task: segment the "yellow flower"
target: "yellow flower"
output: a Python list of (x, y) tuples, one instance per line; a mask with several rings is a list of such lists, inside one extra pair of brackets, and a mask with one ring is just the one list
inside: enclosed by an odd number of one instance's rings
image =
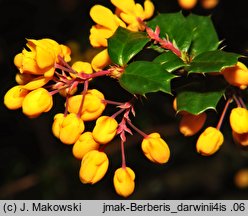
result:
[(123, 1), (117, 0), (111, 0), (112, 4), (116, 6), (117, 7), (119, 11), (119, 15), (124, 22), (128, 24), (128, 29), (133, 31), (137, 31), (141, 30), (142, 31), (144, 30), (144, 26), (140, 23), (140, 20), (143, 21), (148, 19), (151, 18), (154, 12), (154, 7), (153, 3), (149, 0), (145, 0), (144, 5), (144, 9), (141, 4), (137, 3), (136, 4), (134, 0), (127, 0)]
[(107, 45), (107, 39), (111, 37), (119, 26), (126, 27), (125, 23), (118, 18), (117, 16), (112, 13), (112, 11), (105, 7), (100, 5), (96, 5), (92, 7), (90, 11), (90, 15), (93, 20), (97, 24), (93, 26), (90, 30), (90, 34), (89, 38), (90, 42), (93, 47), (106, 47)]
[(244, 89), (247, 87), (248, 83), (248, 70), (246, 66), (243, 63), (239, 62), (234, 66), (225, 68), (221, 72), (223, 75), (226, 81), (232, 85), (239, 87), (240, 89)]
[(22, 85), (17, 85), (8, 90), (4, 97), (4, 103), (7, 108), (11, 110), (14, 110), (22, 107), (22, 104), (25, 97), (25, 96), (30, 92), (22, 88)]
[(108, 51), (109, 50), (105, 49), (103, 50), (96, 55), (94, 57), (91, 62), (91, 65), (94, 70), (97, 71), (101, 70), (107, 66), (111, 63), (111, 60), (109, 56)]
[[(65, 144), (69, 144), (67, 145), (73, 144), (77, 141), (81, 134), (84, 130), (85, 129), (84, 122), (79, 118), (78, 118), (76, 114), (72, 113), (70, 113), (65, 117), (60, 125), (59, 135), (59, 139)], [(60, 121), (59, 119), (58, 121)]]
[(38, 75), (43, 75), (46, 77), (52, 77), (54, 73), (55, 70), (54, 65), (58, 60), (58, 55), (59, 55), (66, 60), (64, 61), (70, 61), (70, 49), (67, 47), (63, 45), (58, 44), (56, 41), (49, 39), (42, 39), (38, 40), (28, 39), (28, 43), (26, 44), (30, 51), (23, 49), (22, 53), (17, 54), (14, 59), (14, 64), (17, 66), (21, 73), (24, 73)]
[(152, 133), (147, 136), (147, 137), (143, 139), (141, 146), (144, 153), (147, 158), (153, 162), (162, 164), (167, 162), (169, 160), (170, 154), (170, 150), (166, 142), (161, 138), (159, 133)]
[(248, 132), (248, 110), (244, 108), (238, 107), (233, 109), (232, 110), (230, 116), (230, 123), (232, 130), (239, 134), (246, 133)]
[(52, 97), (46, 89), (42, 88), (38, 88), (28, 93), (25, 97), (23, 101), (22, 108), (24, 114), (31, 118), (37, 117), (38, 116), (42, 113), (44, 112), (48, 112), (52, 107), (53, 106), (53, 102)]
[[(104, 97), (104, 95), (99, 91), (95, 89), (90, 89), (92, 90), (88, 90), (85, 96), (84, 102), (81, 115), (81, 119), (84, 121), (91, 121), (96, 119), (101, 115), (104, 110), (106, 106), (104, 102), (103, 103)], [(71, 113), (78, 113), (82, 99), (83, 96), (81, 95), (76, 95), (71, 97), (70, 97), (68, 101), (68, 111)]]
[(54, 121), (52, 125), (52, 131), (55, 137), (59, 138), (61, 126), (63, 121), (65, 117), (63, 113), (59, 113), (54, 116)]
[(127, 167), (123, 168), (116, 169), (113, 180), (116, 193), (121, 196), (126, 197), (130, 196), (133, 192), (135, 187), (135, 181), (134, 183), (135, 178), (135, 174), (131, 168)]
[[(72, 68), (74, 70), (78, 73), (82, 73), (81, 72), (88, 74), (92, 74), (93, 72), (92, 68), (90, 63), (81, 61), (77, 61), (73, 63)], [(75, 74), (71, 73), (70, 74), (71, 76), (75, 78), (76, 76)]]
[(235, 132), (236, 131), (232, 131), (232, 135), (235, 142), (240, 145), (246, 147), (248, 146), (248, 133), (244, 133), (240, 134)]
[(205, 114), (207, 113), (202, 113), (198, 115), (194, 115), (189, 113), (184, 115), (183, 115), (180, 121), (179, 128), (180, 132), (185, 136), (190, 136), (194, 135), (199, 131), (200, 131), (204, 124), (206, 120), (207, 115)]
[(118, 123), (114, 118), (107, 116), (102, 116), (97, 119), (96, 124), (94, 128), (92, 133), (94, 138), (98, 143), (103, 144), (109, 143), (115, 136), (117, 131)]
[(208, 156), (214, 154), (220, 147), (223, 143), (224, 139), (223, 134), (217, 129), (213, 127), (209, 127), (205, 129), (205, 130), (199, 137), (197, 141), (196, 148), (198, 153), (203, 154), (201, 155)]
[(91, 132), (84, 132), (79, 138), (73, 146), (72, 152), (73, 152), (74, 157), (76, 157), (78, 159), (82, 159), (86, 153), (92, 150), (97, 150), (99, 147), (99, 143), (96, 142), (93, 137)]
[(79, 174), (80, 179), (82, 183), (87, 184), (85, 183), (94, 184), (102, 179), (106, 173), (109, 165), (109, 161), (107, 155), (103, 152), (98, 151), (96, 150), (92, 150), (85, 154), (85, 155), (82, 160), (80, 169)]

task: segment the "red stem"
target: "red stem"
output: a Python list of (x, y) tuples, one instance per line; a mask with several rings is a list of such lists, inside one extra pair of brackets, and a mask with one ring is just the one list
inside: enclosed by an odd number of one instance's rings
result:
[(239, 99), (241, 106), (242, 107), (246, 109), (247, 109), (246, 105), (241, 97), (237, 98)]
[(121, 138), (121, 148), (122, 162), (122, 168), (125, 169), (126, 167), (125, 151), (124, 144), (124, 142)]
[(76, 72), (70, 67), (68, 68), (56, 63), (55, 62), (55, 67), (58, 69), (60, 69), (67, 72), (75, 74), (77, 74), (77, 72)]
[(120, 114), (126, 110), (126, 108), (122, 108), (124, 109), (121, 109), (115, 113), (110, 117), (115, 118)]
[(223, 121), (228, 107), (232, 99), (230, 98), (229, 98), (226, 103), (220, 118), (218, 123), (216, 127), (216, 129), (220, 130), (221, 126)]
[(149, 136), (148, 135), (142, 131), (132, 124), (130, 120), (127, 120), (127, 123), (137, 132), (142, 136), (145, 138)]
[(124, 103), (114, 101), (106, 100), (105, 99), (101, 101), (103, 102), (103, 103), (115, 105), (119, 106), (123, 104)]
[(240, 99), (239, 101), (235, 94), (233, 94), (233, 98), (235, 101), (238, 107), (242, 107), (242, 105), (240, 101)]

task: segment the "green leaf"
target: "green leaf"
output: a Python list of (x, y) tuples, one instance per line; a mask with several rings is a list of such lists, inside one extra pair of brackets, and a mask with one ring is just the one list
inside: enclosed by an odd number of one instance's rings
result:
[(119, 27), (111, 38), (108, 39), (108, 52), (112, 62), (122, 66), (126, 65), (130, 60), (132, 58), (139, 52), (144, 48), (144, 47), (150, 40), (144, 32), (133, 32), (121, 27)]
[(199, 79), (190, 83), (186, 84), (182, 87), (180, 89), (177, 93), (177, 107), (178, 111), (183, 111), (183, 110), (196, 115), (201, 113), (207, 110), (208, 109), (212, 109), (216, 110), (216, 107), (219, 101), (222, 97), (224, 94), (227, 84), (222, 77), (215, 77), (217, 76), (204, 77), (204, 76)]
[(195, 57), (188, 67), (186, 67), (186, 70), (190, 73), (203, 73), (220, 72), (223, 68), (232, 66), (236, 64), (238, 60), (238, 58), (242, 56), (239, 54), (228, 52), (223, 51), (219, 50), (214, 50), (216, 51), (209, 51), (202, 53)]
[(165, 52), (154, 59), (153, 62), (161, 64), (162, 67), (169, 72), (172, 72), (184, 66), (185, 66), (185, 64), (182, 60), (181, 58), (180, 58), (172, 52), (170, 51), (166, 52)]
[(142, 61), (135, 61), (127, 66), (119, 81), (121, 86), (128, 91), (133, 94), (137, 94), (144, 95), (147, 93), (153, 92), (162, 91), (169, 94), (171, 93), (171, 88), (170, 83), (171, 79), (175, 78), (176, 76), (170, 73), (163, 69), (161, 65), (152, 62)]
[(222, 91), (204, 92), (184, 91), (186, 92), (182, 92), (178, 95), (177, 100), (178, 111), (182, 111), (183, 110), (196, 115), (201, 113), (207, 110), (208, 109), (216, 109), (216, 106), (219, 101), (223, 95), (224, 92)]
[(190, 49), (190, 55), (194, 57), (195, 56), (203, 52), (215, 50), (217, 49), (220, 43), (216, 32), (210, 16), (201, 16), (193, 14), (190, 14), (187, 18), (187, 22), (190, 27), (191, 27), (192, 31), (193, 38), (192, 39), (192, 43)]
[(156, 26), (160, 26), (160, 37), (165, 38), (168, 36), (170, 41), (175, 43), (178, 48), (182, 51), (186, 52), (189, 48), (191, 43), (192, 35), (191, 29), (186, 21), (186, 19), (181, 12), (176, 12), (178, 13), (162, 13), (155, 17), (155, 18), (148, 22), (148, 26), (154, 30), (155, 30)]

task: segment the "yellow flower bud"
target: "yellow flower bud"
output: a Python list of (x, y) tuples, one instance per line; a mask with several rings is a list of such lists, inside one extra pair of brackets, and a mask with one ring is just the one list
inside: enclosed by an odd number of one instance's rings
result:
[(182, 116), (181, 121), (180, 119), (179, 129), (181, 133), (185, 136), (191, 136), (195, 135), (198, 131), (200, 131), (204, 124), (206, 120), (207, 115), (205, 114), (207, 113), (202, 113), (198, 115), (194, 115), (189, 113), (187, 114)]
[(239, 134), (246, 133), (248, 132), (248, 110), (244, 108), (238, 107), (233, 109), (232, 110), (230, 116), (230, 123), (232, 130)]
[(240, 134), (235, 132), (236, 131), (232, 131), (232, 135), (235, 142), (240, 145), (244, 147), (247, 147), (248, 145), (248, 133), (244, 133)]
[(71, 113), (66, 116), (61, 124), (61, 127), (59, 133), (59, 137), (62, 143), (63, 142), (65, 144), (69, 144), (67, 145), (73, 144), (77, 141), (81, 134), (84, 130), (85, 129), (84, 122), (83, 123), (82, 119), (78, 118), (76, 114), (72, 113)]
[(124, 168), (120, 167), (122, 168), (118, 168), (115, 172), (113, 180), (116, 193), (121, 196), (126, 197), (130, 196), (133, 192), (135, 187), (135, 174), (131, 168), (127, 167)]
[(38, 116), (42, 113), (44, 112), (48, 112), (52, 107), (53, 103), (52, 97), (46, 89), (42, 88), (37, 88), (39, 89), (36, 89), (27, 94), (23, 101), (22, 108), (24, 114), (31, 118), (37, 117)]
[[(81, 119), (84, 121), (91, 121), (96, 119), (101, 115), (104, 110), (106, 106), (107, 105), (103, 102), (104, 98), (104, 95), (99, 91), (95, 89), (91, 89), (90, 91), (89, 89), (85, 95), (85, 97), (84, 102), (81, 113)], [(83, 96), (81, 95), (77, 95), (70, 97), (68, 101), (68, 111), (71, 113), (78, 113)]]
[(55, 137), (59, 138), (61, 126), (63, 121), (65, 117), (63, 113), (59, 113), (54, 116), (54, 121), (52, 127), (52, 131), (55, 136)]
[(107, 116), (102, 116), (97, 119), (96, 124), (94, 128), (92, 133), (94, 138), (98, 143), (103, 144), (109, 143), (115, 136), (117, 131), (118, 123), (114, 118)]
[(217, 129), (213, 127), (209, 127), (205, 129), (205, 130), (199, 137), (197, 141), (196, 148), (198, 153), (203, 154), (201, 155), (208, 156), (214, 154), (220, 147), (223, 143), (224, 139), (223, 134)]
[[(72, 68), (74, 70), (78, 73), (83, 72), (87, 74), (92, 74), (93, 72), (92, 68), (90, 63), (81, 61), (77, 61), (73, 63)], [(71, 73), (70, 74), (71, 76), (75, 78), (76, 77), (75, 74)]]
[(96, 142), (93, 137), (91, 132), (84, 132), (79, 138), (73, 146), (72, 150), (74, 157), (76, 157), (78, 159), (82, 159), (86, 153), (87, 153), (92, 150), (97, 150), (99, 147), (99, 143)]
[(141, 145), (143, 152), (147, 158), (153, 162), (162, 164), (167, 162), (169, 160), (170, 154), (170, 150), (166, 142), (161, 138), (159, 133), (151, 133), (145, 138), (143, 140)]
[(22, 104), (25, 97), (25, 96), (30, 92), (22, 88), (22, 85), (17, 85), (8, 90), (4, 97), (4, 103), (7, 108), (11, 110), (14, 110), (22, 107)]
[(85, 154), (85, 155), (82, 160), (80, 169), (79, 174), (80, 179), (82, 183), (87, 184), (85, 183), (94, 184), (102, 179), (106, 173), (109, 165), (109, 161), (107, 156), (104, 152), (100, 152), (96, 150), (92, 150)]
[(240, 89), (244, 89), (247, 87), (248, 83), (248, 70), (246, 66), (243, 63), (239, 62), (234, 66), (225, 68), (221, 72), (223, 75), (226, 81), (232, 85), (239, 87)]
[(195, 7), (197, 3), (197, 0), (178, 0), (178, 4), (181, 5), (179, 6), (186, 10), (189, 10)]

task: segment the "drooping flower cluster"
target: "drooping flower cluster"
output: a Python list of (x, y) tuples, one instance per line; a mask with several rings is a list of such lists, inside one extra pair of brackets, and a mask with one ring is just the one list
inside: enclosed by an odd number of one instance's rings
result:
[[(218, 151), (224, 141), (224, 137), (220, 130), (222, 123), (229, 105), (233, 99), (236, 103), (238, 107), (232, 109), (229, 117), (230, 121), (230, 125), (232, 130), (232, 135), (235, 142), (242, 146), (246, 147), (248, 144), (248, 111), (244, 102), (241, 97), (237, 97), (234, 93), (233, 98), (228, 99), (225, 106), (219, 121), (217, 127), (208, 126), (200, 135), (196, 143), (196, 148), (197, 152), (204, 156), (208, 156), (212, 155)], [(179, 124), (179, 131), (185, 136), (192, 136), (198, 133), (203, 127), (205, 123), (207, 116), (205, 112), (197, 115), (192, 114), (185, 111), (180, 111), (176, 113), (181, 116)], [(173, 102), (173, 107), (176, 112), (177, 110), (177, 102), (175, 98)], [(227, 70), (234, 69), (235, 71), (235, 67), (231, 67)]]

